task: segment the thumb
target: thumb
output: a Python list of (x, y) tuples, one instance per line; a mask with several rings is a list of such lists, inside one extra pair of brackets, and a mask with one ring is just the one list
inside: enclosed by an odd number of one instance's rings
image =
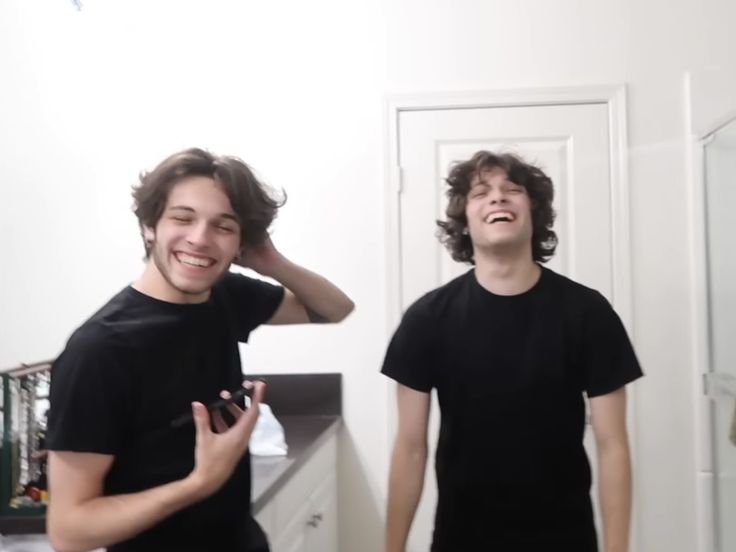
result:
[(263, 399), (265, 394), (266, 386), (265, 382), (261, 381), (255, 381), (254, 384), (254, 388), (251, 399), (251, 404), (249, 408), (253, 409), (258, 410), (260, 404)]
[(198, 438), (210, 432), (210, 416), (205, 406), (201, 403), (193, 401), (192, 406), (193, 417), (196, 430), (196, 434)]

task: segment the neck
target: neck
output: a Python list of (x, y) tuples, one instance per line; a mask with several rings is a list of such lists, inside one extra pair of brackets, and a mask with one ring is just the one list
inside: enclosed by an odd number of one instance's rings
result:
[(146, 262), (145, 268), (143, 272), (137, 280), (133, 282), (132, 287), (141, 293), (158, 300), (171, 303), (184, 304), (191, 304), (207, 302), (211, 290), (196, 294), (185, 293), (175, 288), (161, 273), (151, 257)]
[(509, 253), (503, 254), (476, 251), (475, 258), (475, 276), (480, 285), (492, 293), (499, 295), (516, 295), (526, 292), (536, 284), (541, 274), (541, 267), (534, 262), (530, 248), (525, 251), (520, 251), (514, 254)]

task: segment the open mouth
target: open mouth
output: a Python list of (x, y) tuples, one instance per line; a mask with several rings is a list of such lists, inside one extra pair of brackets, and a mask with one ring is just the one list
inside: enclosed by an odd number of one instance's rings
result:
[(215, 259), (209, 258), (210, 257), (197, 256), (181, 252), (177, 252), (173, 254), (177, 260), (182, 264), (188, 267), (194, 268), (205, 269), (211, 267), (216, 263)]
[(506, 211), (497, 211), (487, 215), (484, 220), (485, 223), (490, 224), (500, 223), (507, 222), (512, 222), (515, 220), (515, 216), (513, 213)]

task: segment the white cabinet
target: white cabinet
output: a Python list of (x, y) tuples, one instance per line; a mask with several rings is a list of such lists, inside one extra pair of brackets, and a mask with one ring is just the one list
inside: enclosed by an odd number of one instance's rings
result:
[[(338, 552), (337, 461), (337, 435), (332, 435), (296, 472), (266, 505), (254, 516), (268, 536), (272, 552)], [(20, 535), (18, 536), (0, 536), (0, 552), (53, 552), (45, 535)]]
[(272, 552), (338, 552), (338, 518), (336, 464), (337, 454), (337, 436), (332, 436), (293, 476), (255, 517), (269, 536)]
[(323, 482), (310, 499), (311, 511), (307, 524), (307, 544), (306, 551), (311, 552), (338, 552), (338, 533), (337, 482), (334, 470)]
[[(0, 552), (55, 552), (45, 534), (26, 534), (24, 535), (12, 535), (6, 536), (0, 535)], [(92, 552), (106, 552), (101, 548)]]

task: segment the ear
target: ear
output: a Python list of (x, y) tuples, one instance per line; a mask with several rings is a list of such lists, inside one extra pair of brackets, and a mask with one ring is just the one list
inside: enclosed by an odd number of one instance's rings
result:
[(155, 232), (153, 228), (143, 225), (142, 224), (141, 229), (141, 230), (143, 237), (146, 242), (153, 242), (155, 239)]
[(235, 258), (233, 260), (234, 263), (239, 264), (242, 260), (245, 254), (246, 250), (246, 246), (245, 245), (241, 247), (240, 247)]

